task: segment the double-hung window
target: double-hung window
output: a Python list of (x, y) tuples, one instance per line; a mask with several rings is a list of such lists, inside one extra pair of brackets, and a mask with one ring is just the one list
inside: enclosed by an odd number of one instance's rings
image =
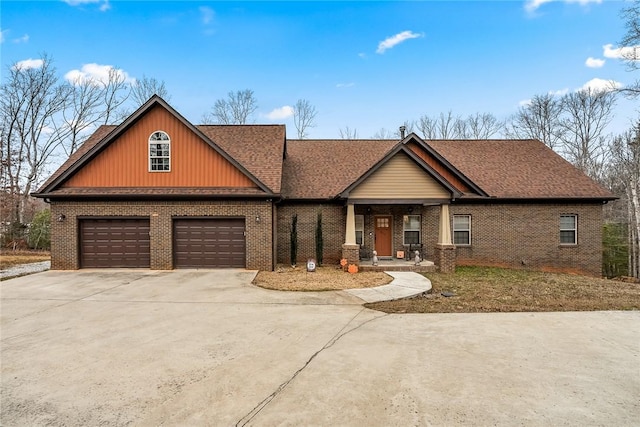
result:
[(471, 215), (453, 215), (453, 243), (456, 245), (471, 245)]
[(420, 243), (421, 227), (421, 215), (403, 215), (403, 241), (404, 245), (418, 244)]
[(356, 243), (362, 246), (364, 243), (364, 215), (355, 215), (355, 225)]
[(577, 245), (577, 215), (572, 214), (570, 215), (560, 215), (560, 245)]
[(149, 138), (149, 171), (153, 172), (162, 171), (170, 171), (170, 139), (167, 133), (162, 131), (158, 131), (151, 134)]

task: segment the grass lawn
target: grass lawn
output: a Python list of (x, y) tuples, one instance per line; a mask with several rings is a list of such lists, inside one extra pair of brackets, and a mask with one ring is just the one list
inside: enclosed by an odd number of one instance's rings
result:
[[(483, 267), (458, 267), (455, 274), (425, 273), (424, 275), (432, 281), (433, 288), (431, 294), (400, 300), (368, 304), (365, 307), (389, 313), (439, 313), (571, 311), (622, 310), (640, 310), (640, 284), (574, 275)], [(441, 296), (445, 292), (454, 293), (452, 297)]]
[(0, 253), (0, 268), (4, 269), (10, 267), (20, 264), (39, 262), (44, 261), (50, 261), (50, 253), (47, 251), (20, 251), (2, 250)]

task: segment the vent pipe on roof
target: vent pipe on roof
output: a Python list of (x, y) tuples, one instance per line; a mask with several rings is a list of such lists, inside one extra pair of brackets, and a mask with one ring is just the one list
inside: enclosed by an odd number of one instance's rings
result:
[(401, 139), (404, 139), (405, 138), (405, 134), (406, 128), (403, 124), (403, 126), (400, 126), (399, 131), (400, 131)]

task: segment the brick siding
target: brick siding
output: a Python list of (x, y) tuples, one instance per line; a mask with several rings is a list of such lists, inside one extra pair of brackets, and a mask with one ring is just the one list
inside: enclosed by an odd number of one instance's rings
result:
[[(450, 205), (450, 215), (467, 214), (472, 216), (471, 246), (457, 246), (455, 264), (498, 265), (522, 268), (542, 269), (575, 272), (597, 276), (601, 276), (602, 248), (602, 204), (454, 204)], [(346, 213), (345, 205), (295, 204), (291, 203), (278, 206), (277, 212), (278, 220), (277, 263), (289, 264), (289, 232), (292, 214), (298, 213), (298, 261), (302, 262), (311, 257), (315, 257), (315, 246), (314, 242), (316, 214), (319, 208), (323, 210), (324, 252), (325, 264), (339, 260), (344, 240)], [(422, 214), (421, 240), (423, 244), (423, 258), (437, 261), (437, 247), (440, 206), (400, 205), (355, 205), (355, 215), (364, 215), (364, 242), (360, 253), (370, 256), (373, 248), (374, 219), (376, 215), (392, 215), (393, 252), (408, 249), (403, 244), (403, 214)], [(578, 244), (572, 246), (560, 245), (559, 223), (561, 214), (576, 214), (578, 218)]]
[[(471, 214), (472, 243), (469, 247), (457, 246), (457, 264), (500, 264), (528, 268), (578, 272), (600, 277), (602, 269), (602, 204), (510, 204), (476, 205), (453, 204), (450, 208), (450, 214)], [(561, 214), (576, 214), (578, 224), (577, 245), (560, 245), (560, 218)]]
[[(123, 202), (87, 202), (51, 201), (52, 214), (51, 241), (52, 269), (79, 269), (79, 217), (141, 217), (150, 219), (150, 251), (152, 269), (173, 269), (173, 252), (172, 217), (201, 216), (221, 217), (228, 216), (245, 218), (246, 239), (246, 269), (272, 270), (273, 263), (272, 228), (272, 203), (265, 201), (145, 201)], [(61, 222), (54, 220), (61, 214), (65, 214), (65, 220)], [(255, 220), (260, 216), (260, 222)]]
[[(450, 214), (467, 214), (472, 216), (472, 243), (470, 247), (456, 246), (456, 264), (501, 265), (516, 267), (580, 272), (597, 276), (601, 275), (602, 248), (602, 204), (457, 204), (450, 205)], [(149, 218), (151, 229), (151, 269), (173, 269), (172, 248), (172, 216), (230, 216), (246, 218), (247, 269), (272, 270), (274, 248), (272, 240), (272, 202), (262, 201), (233, 201), (197, 202), (185, 201), (153, 202), (65, 202), (53, 201), (51, 205), (53, 219), (64, 213), (66, 218), (64, 222), (52, 221), (52, 269), (79, 269), (78, 216), (132, 216)], [(318, 210), (323, 214), (324, 265), (337, 264), (341, 258), (346, 224), (346, 208), (343, 204), (293, 203), (277, 204), (276, 261), (283, 264), (290, 264), (290, 230), (292, 214), (298, 214), (298, 263), (304, 263), (309, 258), (315, 258), (315, 230)], [(393, 251), (406, 250), (402, 240), (403, 214), (422, 214), (422, 229), (423, 257), (435, 261), (440, 206), (355, 205), (355, 215), (364, 215), (364, 242), (361, 253), (369, 256), (373, 248), (374, 219), (376, 215), (392, 215)], [(559, 245), (559, 223), (561, 214), (576, 214), (578, 218), (578, 244), (571, 246)], [(254, 220), (258, 216), (262, 219), (259, 223)]]
[(316, 258), (315, 235), (318, 211), (322, 211), (323, 245), (323, 265), (338, 264), (341, 258), (346, 226), (346, 207), (342, 204), (312, 204), (284, 203), (277, 206), (277, 263), (290, 265), (290, 233), (293, 214), (297, 214), (297, 234), (298, 238), (297, 263), (305, 263), (310, 258)]

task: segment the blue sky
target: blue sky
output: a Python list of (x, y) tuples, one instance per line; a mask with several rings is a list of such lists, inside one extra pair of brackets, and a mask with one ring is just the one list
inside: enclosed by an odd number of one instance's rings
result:
[[(570, 91), (612, 79), (623, 86), (638, 78), (618, 60), (617, 41), (623, 37), (624, 26), (619, 13), (625, 2), (584, 0), (384, 2), (250, 2), (73, 0), (45, 1), (1, 1), (2, 61), (3, 82), (8, 67), (19, 61), (38, 58), (43, 52), (51, 55), (61, 77), (81, 73), (100, 73), (110, 66), (120, 68), (132, 81), (144, 74), (164, 81), (171, 96), (171, 104), (196, 125), (218, 98), (233, 90), (252, 89), (259, 103), (256, 123), (286, 123), (290, 138), (296, 134), (292, 121), (285, 113), (300, 98), (308, 99), (318, 109), (317, 126), (310, 131), (310, 138), (336, 138), (345, 126), (356, 129), (360, 138), (372, 137), (381, 127), (394, 131), (404, 121), (448, 111), (464, 116), (478, 112), (490, 112), (502, 120), (515, 112), (520, 104), (536, 94)], [(618, 132), (628, 129), (631, 119), (638, 116), (638, 101), (620, 100), (609, 131)]]

